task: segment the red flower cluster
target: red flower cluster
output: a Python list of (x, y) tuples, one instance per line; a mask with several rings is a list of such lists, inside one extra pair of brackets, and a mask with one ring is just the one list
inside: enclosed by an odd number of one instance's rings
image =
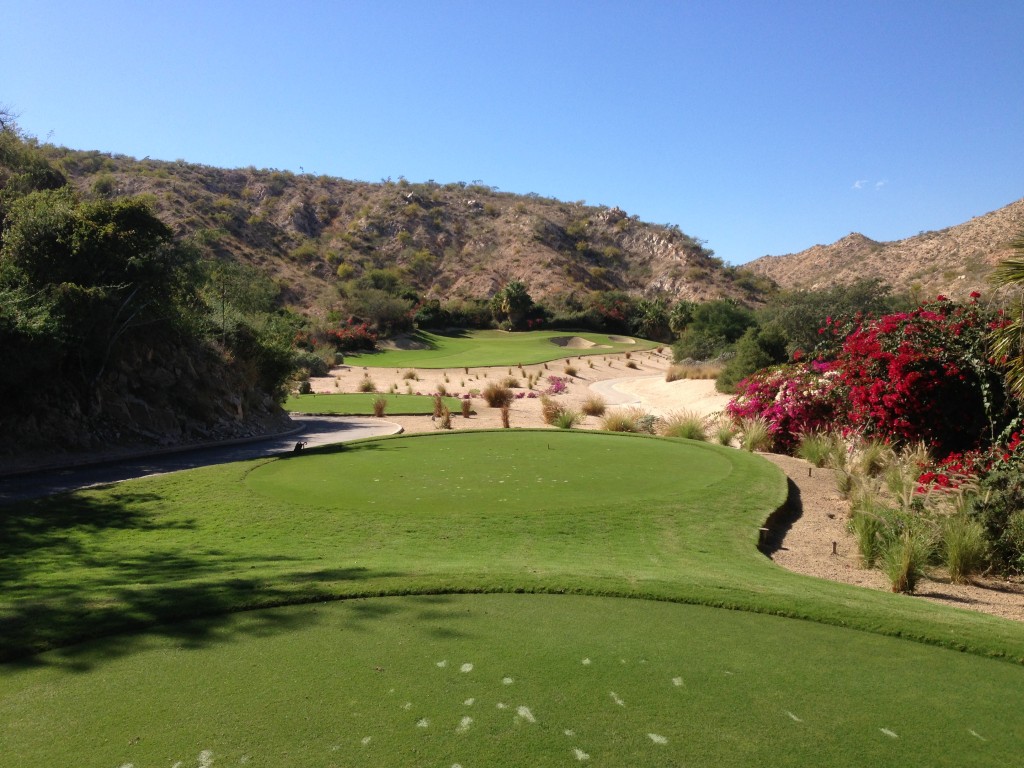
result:
[(338, 329), (327, 330), (328, 339), (339, 351), (348, 352), (365, 350), (370, 351), (375, 350), (378, 338), (376, 333), (371, 330), (366, 322), (358, 324), (349, 324)]

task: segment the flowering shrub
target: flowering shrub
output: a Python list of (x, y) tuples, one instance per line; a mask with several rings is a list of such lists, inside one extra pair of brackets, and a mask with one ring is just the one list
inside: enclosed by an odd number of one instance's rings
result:
[(547, 380), (549, 385), (545, 393), (554, 395), (564, 393), (567, 388), (568, 378), (555, 375), (548, 375)]
[(834, 422), (843, 394), (837, 371), (829, 370), (827, 365), (816, 363), (778, 366), (761, 371), (737, 383), (737, 396), (728, 404), (726, 411), (736, 421), (760, 417), (768, 422), (773, 442), (772, 450), (788, 452), (794, 448), (802, 434), (827, 429)]
[(339, 351), (346, 352), (364, 350), (370, 351), (375, 350), (378, 338), (377, 334), (370, 329), (366, 322), (358, 324), (349, 324), (337, 329), (332, 329), (327, 331), (328, 338)]
[(973, 298), (969, 304), (958, 304), (941, 297), (911, 312), (893, 313), (856, 328), (846, 337), (834, 365), (849, 396), (844, 413), (849, 427), (865, 434), (897, 442), (923, 440), (940, 457), (975, 447), (983, 437), (993, 437), (994, 423), (1005, 402), (1001, 377), (988, 358), (984, 334), (991, 320)]

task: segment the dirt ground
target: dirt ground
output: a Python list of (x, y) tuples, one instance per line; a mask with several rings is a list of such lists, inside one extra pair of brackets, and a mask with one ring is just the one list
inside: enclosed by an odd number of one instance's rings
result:
[[(669, 349), (612, 355), (576, 356), (546, 364), (517, 367), (415, 370), (416, 379), (404, 378), (411, 369), (344, 367), (335, 368), (329, 376), (311, 380), (315, 393), (356, 392), (367, 376), (380, 392), (433, 394), (442, 385), (448, 394), (463, 395), (510, 376), (517, 378), (523, 396), (513, 401), (510, 412), (511, 428), (544, 427), (539, 396), (549, 385), (546, 376), (567, 377), (565, 393), (553, 396), (561, 403), (577, 410), (585, 399), (596, 393), (604, 398), (610, 409), (635, 406), (659, 417), (677, 410), (695, 411), (714, 420), (730, 399), (716, 392), (712, 380), (665, 381), (665, 374), (671, 362)], [(882, 572), (860, 568), (853, 536), (846, 529), (848, 503), (839, 496), (832, 470), (812, 468), (806, 461), (766, 453), (765, 457), (780, 467), (800, 490), (802, 513), (787, 532), (779, 550), (771, 556), (778, 565), (794, 572), (874, 589), (889, 589)], [(1014, 581), (978, 577), (972, 585), (953, 585), (940, 573), (934, 573), (920, 584), (914, 599), (925, 599), (1024, 622), (1024, 584)], [(452, 429), (501, 428), (500, 411), (476, 397), (471, 401), (476, 412), (467, 419), (453, 414)], [(430, 431), (439, 427), (429, 416), (384, 417), (410, 433)], [(601, 418), (587, 416), (579, 428), (600, 429)], [(530, 391), (525, 388), (528, 375), (538, 378)], [(567, 366), (575, 367), (575, 375), (567, 375)], [(527, 397), (532, 390), (538, 397)]]

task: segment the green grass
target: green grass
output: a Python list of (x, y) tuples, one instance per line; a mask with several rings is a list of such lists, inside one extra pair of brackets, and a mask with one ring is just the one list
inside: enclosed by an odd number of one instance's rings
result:
[[(374, 401), (383, 395), (387, 400), (386, 415), (431, 415), (434, 409), (433, 396), (424, 395), (357, 393), (340, 393), (338, 394), (314, 394), (289, 396), (284, 405), (285, 410), (292, 412), (325, 415), (374, 416)], [(461, 405), (459, 398), (447, 397), (443, 401), (453, 411), (460, 411)]]
[(577, 748), (598, 765), (870, 765), (1013, 764), (1024, 712), (1024, 668), (987, 658), (1024, 661), (1024, 630), (1019, 623), (788, 573), (755, 551), (757, 529), (786, 496), (781, 472), (759, 456), (693, 441), (590, 432), (493, 431), (382, 438), (281, 458), (205, 468), (6, 507), (0, 520), (0, 652), (9, 657), (40, 647), (62, 648), (0, 665), (0, 722), (4, 722), (4, 752), (24, 765), (239, 765), (511, 765), (578, 764)]
[(474, 766), (579, 765), (583, 765), (862, 766), (1017, 765), (1024, 722), (1024, 668), (876, 635), (776, 617), (683, 605), (611, 598), (545, 595), (455, 595), (371, 599), (237, 614), (214, 626), (201, 621), (179, 626), (177, 636), (137, 635), (132, 652), (112, 658), (107, 642), (82, 647), (71, 671), (51, 652), (34, 668), (8, 670), (0, 679), (0, 719), (4, 724), (4, 754), (10, 764), (41, 766), (274, 766)]
[(797, 576), (773, 565), (754, 549), (757, 529), (786, 496), (785, 477), (760, 457), (708, 444), (603, 433), (498, 430), (366, 440), (335, 451), (310, 451), (294, 457), (226, 465), (138, 481), (8, 508), (0, 540), (0, 647), (6, 654), (170, 619), (300, 601), (389, 594), (456, 592), (568, 592), (654, 598), (776, 613), (886, 633), (1018, 660), (1024, 659), (1024, 632), (1018, 624), (894, 596)]
[[(508, 332), (485, 330), (461, 332), (457, 335), (445, 335), (421, 331), (414, 334), (414, 340), (428, 348), (412, 350), (390, 350), (369, 354), (348, 355), (346, 361), (351, 365), (369, 367), (402, 367), (432, 369), (445, 368), (507, 366), (537, 364), (569, 357), (641, 351), (656, 348), (656, 343), (634, 338), (633, 343), (615, 342), (606, 334), (569, 331), (554, 331)], [(578, 337), (594, 343), (595, 347), (575, 348), (560, 346), (551, 340)]]

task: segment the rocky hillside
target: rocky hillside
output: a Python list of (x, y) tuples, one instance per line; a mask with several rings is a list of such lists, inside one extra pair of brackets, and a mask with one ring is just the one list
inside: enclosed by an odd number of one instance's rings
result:
[(1006, 244), (1024, 232), (1024, 198), (1002, 208), (959, 225), (892, 242), (877, 242), (857, 233), (851, 234), (830, 245), (817, 245), (799, 253), (777, 256), (766, 256), (745, 265), (752, 271), (770, 278), (785, 288), (822, 288), (851, 283), (862, 277), (878, 277), (893, 287), (926, 297), (942, 294), (961, 299), (972, 291), (991, 292), (987, 279), (995, 263), (1011, 256)]
[(621, 210), (503, 192), (478, 184), (409, 183), (403, 179), (373, 183), (250, 168), (228, 170), (186, 163), (156, 161), (46, 146), (48, 157), (83, 194), (111, 197), (140, 194), (180, 236), (192, 238), (210, 256), (244, 262), (267, 272), (282, 286), (287, 304), (315, 313), (332, 308), (338, 301), (337, 285), (370, 269), (396, 268), (423, 298), (487, 298), (510, 279), (524, 282), (534, 299), (608, 289), (699, 301), (727, 297), (753, 302), (771, 283), (725, 265), (695, 239), (674, 226), (647, 224)]

